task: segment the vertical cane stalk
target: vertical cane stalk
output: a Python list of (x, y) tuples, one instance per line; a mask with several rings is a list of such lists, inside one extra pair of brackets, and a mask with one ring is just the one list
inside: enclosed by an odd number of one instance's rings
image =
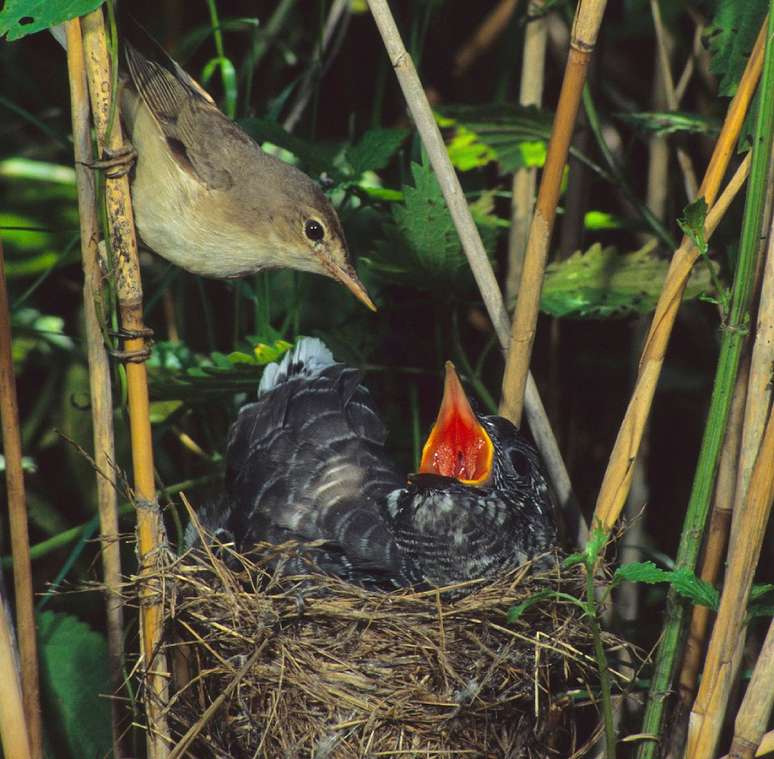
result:
[(9, 303), (6, 285), (3, 249), (0, 240), (0, 420), (6, 468), (6, 480), (13, 561), (16, 615), (20, 659), (24, 715), (29, 735), (29, 751), (33, 759), (43, 759), (43, 746), (39, 691), (39, 670), (33, 600), (33, 592), (25, 489), (22, 465), (22, 454), (16, 390), (12, 356)]
[[(107, 634), (111, 683), (114, 693), (120, 690), (123, 678), (123, 609), (120, 595), (121, 573), (116, 482), (114, 474), (115, 456), (110, 368), (100, 324), (102, 289), (98, 247), (99, 235), (94, 174), (86, 165), (92, 159), (88, 93), (79, 20), (75, 19), (66, 25), (74, 150), (78, 192), (80, 233), (84, 276), (84, 307), (95, 464), (103, 575), (106, 589)], [(113, 754), (120, 757), (120, 734), (119, 701), (111, 698)]]
[[(136, 512), (140, 587), (140, 625), (143, 662), (147, 675), (145, 702), (148, 725), (147, 740), (149, 757), (165, 757), (168, 752), (168, 731), (165, 715), (168, 681), (166, 658), (158, 649), (161, 636), (163, 609), (161, 590), (153, 579), (165, 542), (165, 533), (155, 489), (147, 375), (144, 359), (146, 330), (144, 326), (142, 308), (142, 290), (128, 178), (124, 175), (105, 179), (105, 197), (111, 247), (116, 265), (115, 276), (121, 328), (125, 337), (123, 349), (128, 360), (126, 366)], [(112, 101), (110, 60), (107, 47), (104, 20), (101, 9), (82, 17), (83, 35), (87, 74), (99, 149), (118, 155), (125, 147), (119, 119), (114, 121), (108, 134), (109, 117)]]
[(544, 273), (561, 187), (561, 183), (588, 69), (606, 5), (606, 0), (581, 0), (578, 5), (572, 29), (570, 49), (543, 170), (525, 256), (517, 302), (512, 325), (503, 381), (500, 413), (519, 426), (523, 412), (525, 389), (536, 328)]

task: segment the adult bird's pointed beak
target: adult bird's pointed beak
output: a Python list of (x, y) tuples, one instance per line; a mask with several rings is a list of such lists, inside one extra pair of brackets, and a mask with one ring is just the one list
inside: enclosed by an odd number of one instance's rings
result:
[(326, 267), (332, 277), (344, 285), (363, 303), (372, 311), (376, 312), (377, 308), (371, 299), (353, 267), (349, 265), (341, 266), (332, 264)]
[(491, 475), (494, 448), (490, 438), (473, 411), (453, 364), (447, 360), (445, 367), (445, 380), (443, 397), (437, 418), (423, 449), (419, 472), (437, 474), (455, 478), (465, 484), (479, 485), (485, 483)]

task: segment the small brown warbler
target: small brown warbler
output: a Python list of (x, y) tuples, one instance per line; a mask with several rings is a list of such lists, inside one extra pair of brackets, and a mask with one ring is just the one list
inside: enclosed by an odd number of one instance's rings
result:
[(121, 113), (137, 155), (132, 185), (132, 195), (137, 227), (143, 242), (158, 254), (192, 273), (215, 278), (235, 278), (269, 268), (284, 267), (327, 275), (342, 283), (370, 308), (376, 310), (349, 259), (347, 244), (336, 212), (318, 185), (300, 170), (263, 151), (254, 140), (218, 109), (210, 95), (171, 58), (162, 64), (148, 59), (127, 43), (124, 50), (128, 69), (121, 82)]

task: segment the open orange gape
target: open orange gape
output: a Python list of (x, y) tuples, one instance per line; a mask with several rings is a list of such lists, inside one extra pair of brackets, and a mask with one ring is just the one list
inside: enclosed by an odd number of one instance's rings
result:
[(445, 380), (443, 397), (437, 418), (423, 449), (418, 473), (442, 475), (455, 478), (464, 484), (473, 485), (485, 485), (491, 476), (494, 449), (491, 439), (473, 411), (453, 364), (448, 360), (445, 365)]

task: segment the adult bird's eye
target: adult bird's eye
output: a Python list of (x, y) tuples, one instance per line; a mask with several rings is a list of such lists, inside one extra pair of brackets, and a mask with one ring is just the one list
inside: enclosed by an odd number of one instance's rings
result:
[(316, 242), (322, 240), (325, 235), (325, 230), (321, 223), (315, 220), (308, 220), (305, 224), (305, 235), (311, 240)]
[(516, 473), (519, 477), (525, 477), (529, 474), (531, 467), (531, 463), (528, 457), (521, 451), (517, 449), (512, 449), (509, 454), (511, 463)]

